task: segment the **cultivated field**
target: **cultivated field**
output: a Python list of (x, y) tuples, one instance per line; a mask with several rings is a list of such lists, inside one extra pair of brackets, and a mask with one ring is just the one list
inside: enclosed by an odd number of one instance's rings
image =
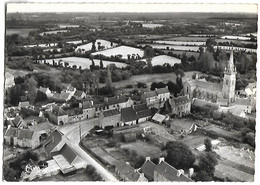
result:
[[(156, 56), (152, 58), (151, 62), (153, 66), (158, 65), (162, 65), (166, 63), (168, 63), (173, 66), (173, 65), (177, 63), (177, 64), (181, 63), (181, 60), (177, 58), (165, 55), (159, 55), (161, 56)], [(146, 60), (141, 60), (144, 61), (146, 62)]]
[(18, 34), (19, 35), (23, 37), (27, 37), (29, 33), (29, 32), (37, 30), (38, 29), (6, 29), (6, 35)]
[(184, 54), (185, 52), (187, 57), (194, 56), (196, 58), (200, 57), (199, 56), (199, 52), (184, 51), (170, 50), (161, 50), (166, 54), (168, 54), (168, 52), (172, 52), (174, 54), (182, 56), (183, 52)]
[(183, 46), (188, 45), (195, 45), (193, 46), (197, 45), (195, 46), (205, 45), (206, 43), (207, 42), (196, 41), (198, 42), (194, 41), (178, 41), (162, 40), (157, 40), (159, 41), (154, 41), (154, 43), (164, 44), (175, 45), (185, 45)]
[(45, 34), (55, 34), (63, 32), (68, 32), (68, 30), (57, 30), (53, 31), (48, 31), (40, 33), (39, 35), (43, 36)]
[[(148, 44), (152, 47), (158, 49), (171, 49), (175, 50), (190, 51), (199, 51), (199, 47), (197, 46), (182, 46), (178, 45), (174, 46), (176, 45), (159, 44)], [(145, 46), (143, 43), (142, 46)]]
[(229, 36), (231, 35), (227, 36), (228, 35), (220, 37), (223, 39), (227, 39), (240, 40), (250, 40), (251, 38), (250, 37), (236, 36)]
[(113, 56), (122, 55), (123, 60), (124, 59), (127, 59), (129, 54), (130, 55), (132, 56), (133, 54), (138, 55), (141, 57), (143, 57), (144, 53), (144, 51), (140, 49), (135, 48), (127, 46), (118, 46), (120, 47), (111, 48), (113, 49), (108, 49), (106, 50), (93, 53), (91, 54), (94, 55), (100, 55), (100, 54), (105, 56), (110, 57), (113, 55)]
[(63, 29), (64, 28), (71, 28), (74, 27), (72, 28), (78, 27), (81, 25), (77, 25), (63, 24), (58, 24), (59, 28)]
[[(48, 59), (47, 58), (46, 63), (53, 64), (53, 59), (57, 64), (60, 60), (64, 67), (64, 63), (66, 62), (70, 64), (68, 65), (71, 67), (74, 65), (76, 65), (78, 69), (80, 65), (82, 69), (90, 68), (90, 65), (92, 65), (92, 61), (91, 60), (87, 58), (73, 57), (67, 57), (65, 58)], [(114, 64), (119, 68), (126, 67), (127, 65), (123, 63), (117, 62), (115, 62), (103, 60), (103, 66), (105, 67), (110, 64)], [(100, 60), (96, 59), (94, 59), (94, 63), (99, 66), (100, 64)], [(41, 60), (40, 60), (42, 64), (45, 61)]]
[(202, 42), (207, 40), (209, 37), (172, 37), (174, 38), (170, 38), (167, 40), (178, 41), (194, 41), (192, 42), (201, 41)]
[[(100, 45), (100, 46), (104, 46), (104, 49), (108, 49), (111, 48), (111, 42), (109, 41), (98, 39), (97, 39), (95, 43), (96, 49), (97, 51), (98, 49), (98, 42), (102, 43)], [(91, 43), (81, 45), (76, 48), (75, 51), (79, 52), (77, 51), (80, 49), (82, 50), (83, 48), (86, 52), (87, 51), (91, 50), (92, 46), (92, 42), (89, 42)], [(115, 44), (114, 42), (113, 44), (112, 48), (113, 47), (117, 46), (116, 42)]]
[(141, 25), (146, 28), (152, 28), (161, 27), (164, 25), (162, 24), (156, 24), (150, 23), (146, 23)]

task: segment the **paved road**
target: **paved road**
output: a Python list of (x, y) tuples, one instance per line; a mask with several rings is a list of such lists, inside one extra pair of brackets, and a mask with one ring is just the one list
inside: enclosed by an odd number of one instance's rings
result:
[(73, 148), (78, 155), (88, 163), (86, 164), (90, 164), (95, 167), (98, 173), (102, 176), (105, 181), (119, 181), (112, 174), (96, 161), (89, 155), (79, 146), (80, 136), (80, 132), (79, 128), (81, 128), (81, 136), (83, 136), (87, 134), (94, 126), (97, 121), (97, 119), (92, 119), (90, 120), (86, 120), (72, 124), (59, 127), (59, 129), (66, 137), (65, 141), (68, 145), (69, 147)]

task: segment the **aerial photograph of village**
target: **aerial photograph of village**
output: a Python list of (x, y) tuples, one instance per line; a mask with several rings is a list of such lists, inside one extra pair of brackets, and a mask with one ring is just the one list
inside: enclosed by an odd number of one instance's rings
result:
[(257, 55), (258, 4), (124, 4), (66, 3), (62, 4), (48, 3), (5, 3), (4, 65), (3, 104), (2, 181), (32, 182), (47, 181), (162, 182), (199, 182), (203, 181), (226, 182), (255, 182), (255, 163)]

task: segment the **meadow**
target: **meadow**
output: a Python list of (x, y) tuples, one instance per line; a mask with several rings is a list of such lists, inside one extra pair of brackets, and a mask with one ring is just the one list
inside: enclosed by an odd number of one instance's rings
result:
[[(99, 41), (101, 44), (99, 45), (104, 47), (104, 49), (108, 49), (115, 46), (117, 46), (116, 42), (115, 44), (114, 42), (112, 47), (111, 45), (111, 42), (109, 41), (98, 39), (97, 39), (95, 43), (96, 50), (98, 50), (98, 45)], [(86, 52), (87, 51), (91, 50), (92, 46), (92, 42), (85, 44), (79, 46), (74, 50), (78, 52), (79, 48), (80, 49), (82, 50), (83, 48)]]
[(23, 37), (27, 37), (29, 34), (29, 32), (38, 30), (36, 29), (6, 29), (6, 35), (7, 35), (17, 34)]
[(51, 31), (41, 32), (39, 35), (43, 36), (45, 34), (56, 34), (62, 32), (67, 32), (70, 30), (53, 30), (55, 31)]
[[(159, 55), (161, 56), (156, 56), (152, 58), (151, 62), (153, 66), (158, 65), (162, 65), (166, 63), (168, 63), (173, 66), (173, 65), (177, 63), (181, 63), (181, 60), (177, 58), (165, 55)], [(147, 60), (142, 60), (145, 61)]]

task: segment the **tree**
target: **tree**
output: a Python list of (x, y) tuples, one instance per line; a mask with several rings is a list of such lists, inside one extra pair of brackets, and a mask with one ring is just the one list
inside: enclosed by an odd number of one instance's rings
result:
[(151, 60), (153, 60), (151, 58), (147, 58), (146, 61), (147, 61), (147, 65), (148, 73), (152, 73), (153, 72), (153, 68)]
[(212, 151), (212, 147), (211, 140), (208, 138), (207, 137), (204, 141), (204, 144), (207, 152), (208, 152)]
[(25, 86), (27, 90), (27, 97), (31, 104), (32, 103), (33, 103), (36, 97), (37, 92), (37, 88), (36, 88), (38, 83), (37, 82), (34, 78), (35, 77), (31, 77), (27, 79), (26, 79), (24, 83)]
[(167, 151), (166, 162), (167, 162), (174, 167), (178, 169), (185, 169), (189, 168), (193, 165), (195, 161), (195, 157), (188, 147), (188, 146), (181, 142), (174, 141), (170, 141), (166, 143), (165, 150)]
[(204, 152), (206, 153), (202, 153), (199, 157), (199, 161), (198, 168), (199, 166), (199, 171), (205, 171), (208, 175), (208, 176), (212, 177), (214, 176), (215, 168), (215, 167), (218, 163), (217, 159), (214, 153), (210, 152)]
[(107, 68), (107, 74), (106, 85), (107, 87), (111, 87), (112, 85), (112, 80), (111, 76), (110, 65), (108, 65)]
[(100, 69), (103, 69), (104, 65), (103, 67), (103, 62), (101, 58), (100, 61)]
[(38, 90), (36, 95), (35, 102), (42, 102), (47, 100), (48, 99), (46, 94)]

